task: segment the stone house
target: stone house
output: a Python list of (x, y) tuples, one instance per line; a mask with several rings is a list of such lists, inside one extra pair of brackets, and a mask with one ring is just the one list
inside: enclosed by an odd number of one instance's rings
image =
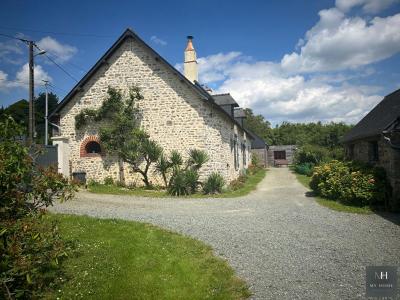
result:
[(346, 155), (348, 159), (360, 161), (379, 166), (384, 168), (389, 179), (393, 190), (392, 208), (399, 207), (400, 193), (400, 89), (388, 95), (359, 122), (343, 138), (343, 142), (345, 146)]
[[(198, 83), (197, 59), (191, 36), (189, 36), (184, 54), (184, 76), (148, 45), (136, 34), (128, 28), (111, 47), (65, 97), (50, 116), (59, 126), (58, 134), (51, 139), (58, 148), (58, 161), (59, 171), (67, 177), (79, 173), (90, 179), (102, 182), (105, 178), (110, 176), (117, 181), (123, 176), (128, 184), (141, 184), (141, 177), (131, 171), (128, 165), (121, 167), (113, 153), (105, 153), (99, 140), (97, 124), (90, 124), (81, 130), (75, 130), (75, 116), (86, 108), (99, 108), (107, 94), (108, 87), (114, 87), (126, 94), (132, 85), (140, 87), (144, 99), (137, 102), (141, 115), (141, 125), (151, 138), (159, 143), (167, 154), (173, 150), (177, 150), (186, 158), (190, 149), (198, 149), (205, 150), (209, 156), (209, 161), (201, 170), (201, 178), (213, 172), (219, 172), (227, 182), (237, 178), (244, 169), (248, 167), (250, 160), (251, 135), (234, 116), (234, 109), (238, 104), (219, 104), (220, 95), (212, 95)], [(150, 174), (152, 183), (161, 183), (160, 177), (151, 170)]]

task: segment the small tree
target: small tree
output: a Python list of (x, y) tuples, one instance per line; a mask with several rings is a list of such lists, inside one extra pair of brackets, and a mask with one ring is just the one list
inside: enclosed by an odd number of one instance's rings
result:
[[(100, 139), (108, 152), (113, 153), (117, 156), (121, 166), (124, 161), (131, 165), (133, 171), (142, 175), (144, 184), (148, 187), (152, 185), (148, 177), (148, 172), (152, 163), (156, 162), (162, 154), (162, 148), (156, 142), (151, 140), (147, 134), (140, 128), (139, 119), (140, 115), (135, 103), (140, 100), (144, 99), (138, 87), (134, 86), (129, 90), (129, 96), (125, 99), (119, 90), (109, 87), (108, 92), (108, 97), (97, 110), (91, 109), (85, 109), (75, 117), (75, 125), (77, 130), (81, 129), (91, 121), (99, 122), (100, 126), (99, 131)], [(124, 182), (123, 173), (123, 168), (121, 167), (120, 181)]]

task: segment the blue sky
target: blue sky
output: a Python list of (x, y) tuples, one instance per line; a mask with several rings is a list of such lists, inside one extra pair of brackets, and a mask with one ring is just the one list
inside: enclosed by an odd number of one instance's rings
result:
[[(386, 94), (400, 87), (400, 0), (274, 1), (251, 1), (235, 3), (231, 1), (22, 1), (2, 1), (0, 16), (0, 33), (32, 39), (42, 48), (76, 79), (80, 79), (127, 27), (131, 27), (160, 54), (179, 69), (181, 65), (186, 35), (193, 35), (199, 61), (200, 80), (211, 87), (216, 92), (231, 92), (240, 104), (262, 114), (274, 124), (284, 121), (303, 122), (320, 120), (324, 122), (335, 121), (356, 122)], [(27, 52), (26, 45), (0, 36), (0, 105), (6, 106), (22, 98), (27, 98), (26, 70)], [(49, 79), (61, 99), (76, 83), (44, 57), (37, 56), (36, 82), (40, 83), (42, 78)], [(37, 85), (36, 93), (42, 91), (44, 87)]]

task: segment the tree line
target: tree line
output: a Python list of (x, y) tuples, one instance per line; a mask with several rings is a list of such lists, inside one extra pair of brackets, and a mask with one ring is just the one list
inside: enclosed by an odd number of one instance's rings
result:
[(312, 123), (296, 123), (284, 122), (279, 125), (272, 127), (270, 122), (261, 115), (255, 115), (251, 109), (247, 108), (245, 111), (246, 115), (245, 126), (263, 139), (269, 145), (296, 145), (300, 146), (307, 145), (313, 145), (332, 149), (341, 146), (340, 140), (346, 132), (350, 130), (353, 126), (341, 122), (337, 123), (332, 122), (324, 124), (320, 122)]

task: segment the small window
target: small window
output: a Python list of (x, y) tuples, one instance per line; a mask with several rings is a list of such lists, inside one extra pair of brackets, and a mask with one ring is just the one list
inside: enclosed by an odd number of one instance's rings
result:
[(274, 151), (274, 159), (277, 160), (285, 160), (286, 158), (286, 151)]
[(101, 152), (101, 147), (99, 143), (95, 141), (91, 141), (86, 144), (85, 149), (87, 154), (100, 154)]
[(376, 141), (371, 141), (373, 142), (369, 142), (369, 158), (370, 162), (375, 162), (379, 161), (379, 149), (378, 142)]

